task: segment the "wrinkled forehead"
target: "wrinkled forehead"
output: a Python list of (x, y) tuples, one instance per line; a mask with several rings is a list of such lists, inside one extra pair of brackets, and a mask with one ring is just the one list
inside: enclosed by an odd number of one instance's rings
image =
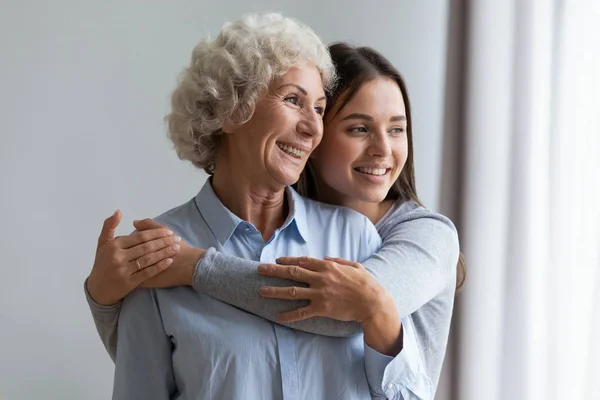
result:
[(269, 91), (277, 91), (284, 87), (294, 88), (304, 95), (314, 99), (318, 99), (325, 98), (325, 90), (322, 77), (320, 72), (314, 64), (303, 62), (289, 68), (285, 73), (272, 80), (269, 84)]

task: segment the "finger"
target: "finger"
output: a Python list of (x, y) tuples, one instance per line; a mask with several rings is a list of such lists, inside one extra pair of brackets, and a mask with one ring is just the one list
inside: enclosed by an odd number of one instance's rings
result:
[(331, 261), (335, 262), (339, 264), (350, 266), (356, 268), (364, 268), (360, 263), (354, 262), (341, 258), (325, 257), (326, 262), (327, 261)]
[(321, 271), (325, 269), (326, 262), (323, 260), (307, 257), (280, 257), (276, 259), (277, 264), (284, 265), (295, 265), (300, 266), (305, 269), (313, 271)]
[[(125, 256), (127, 261), (138, 259), (151, 254), (158, 251), (166, 248), (170, 246), (180, 246), (181, 238), (177, 236), (172, 235), (163, 237), (142, 243), (130, 248), (125, 251)], [(179, 247), (172, 249), (176, 252), (172, 254), (175, 254), (179, 251)]]
[(258, 266), (257, 272), (262, 275), (308, 283), (314, 282), (319, 276), (316, 272), (294, 265), (290, 266), (286, 265), (268, 264), (262, 264)]
[(122, 216), (121, 210), (117, 209), (113, 214), (104, 221), (102, 229), (98, 239), (98, 244), (104, 244), (109, 242), (114, 239), (115, 235), (115, 231), (121, 220)]
[(132, 266), (132, 274), (149, 267), (165, 259), (175, 256), (179, 252), (180, 248), (178, 244), (174, 244), (168, 247), (167, 247), (155, 252), (145, 255), (137, 259), (132, 260), (130, 263)]
[(294, 286), (286, 287), (282, 287), (264, 286), (259, 289), (259, 293), (262, 297), (269, 298), (279, 299), (296, 300), (300, 299), (309, 300), (314, 298), (314, 294), (315, 290), (310, 288), (298, 287)]
[(143, 282), (159, 274), (167, 269), (172, 263), (174, 259), (167, 258), (153, 265), (139, 271), (135, 272), (132, 276), (135, 285), (138, 286)]
[(154, 229), (135, 232), (131, 234), (120, 237), (116, 239), (119, 246), (124, 249), (129, 249), (139, 245), (143, 243), (149, 242), (158, 239), (165, 238), (175, 235), (170, 229), (159, 228), (161, 229)]
[(318, 316), (313, 307), (309, 305), (305, 307), (291, 311), (279, 314), (276, 318), (277, 322), (282, 323), (289, 323), (299, 321)]
[(157, 222), (149, 218), (145, 218), (147, 219), (138, 220), (134, 220), (133, 224), (136, 229), (141, 231), (143, 230), (156, 229), (161, 228), (168, 229), (168, 227)]

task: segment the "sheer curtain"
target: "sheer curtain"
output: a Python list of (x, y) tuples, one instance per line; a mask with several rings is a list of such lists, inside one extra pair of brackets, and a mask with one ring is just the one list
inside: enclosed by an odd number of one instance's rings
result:
[(556, 1), (524, 0), (502, 1), (475, 0), (451, 2), (448, 61), (442, 209), (457, 222), (468, 267), (466, 290), (458, 296), (450, 347), (437, 396), (438, 400), (560, 399), (579, 400), (599, 398), (600, 360), (600, 296), (600, 2), (569, 0)]

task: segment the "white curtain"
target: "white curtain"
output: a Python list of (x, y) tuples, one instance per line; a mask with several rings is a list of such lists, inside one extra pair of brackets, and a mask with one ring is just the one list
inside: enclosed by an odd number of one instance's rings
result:
[(458, 296), (450, 348), (437, 396), (439, 400), (561, 399), (576, 400), (600, 399), (600, 272), (600, 1), (557, 1), (527, 0), (497, 1), (456, 1), (451, 5), (446, 130), (442, 208), (457, 221), (468, 268), (466, 290)]

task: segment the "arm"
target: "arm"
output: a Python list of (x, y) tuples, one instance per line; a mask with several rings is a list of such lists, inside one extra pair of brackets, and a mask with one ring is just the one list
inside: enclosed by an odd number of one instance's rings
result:
[[(260, 263), (255, 261), (247, 260), (218, 252), (210, 247), (197, 265), (193, 277), (193, 287), (199, 293), (205, 294), (271, 321), (277, 322), (277, 316), (289, 310), (306, 306), (308, 302), (304, 300), (290, 300), (270, 299), (266, 300), (259, 293), (259, 289), (264, 286), (275, 286), (286, 287), (307, 285), (290, 280), (259, 275), (257, 270)], [(350, 336), (361, 331), (359, 323), (352, 321), (342, 321), (321, 317), (316, 317), (308, 319), (289, 323), (279, 322), (289, 327), (307, 332), (328, 336)]]
[[(455, 227), (449, 219), (424, 209), (420, 208), (403, 215), (385, 235), (383, 245), (380, 250), (364, 262), (364, 266), (389, 293), (394, 299), (400, 316), (407, 316), (422, 306), (438, 294), (453, 281), (458, 253), (458, 239)], [(261, 276), (255, 273), (260, 263), (220, 253), (210, 248), (204, 258), (196, 267), (193, 280), (194, 290), (206, 294), (271, 321), (277, 321), (277, 315), (292, 309), (299, 309), (307, 305), (306, 301), (270, 299), (266, 302), (257, 292), (263, 286), (300, 286), (295, 281)], [(361, 330), (356, 322), (344, 322), (320, 317), (316, 317), (290, 323), (283, 323), (287, 326), (312, 333), (331, 336), (348, 336)]]
[(113, 400), (126, 399), (136, 399), (161, 400), (173, 398), (178, 393), (174, 377), (171, 354), (171, 343), (164, 329), (155, 290), (141, 289), (133, 292), (123, 301), (118, 327), (119, 339), (116, 362), (113, 395)]
[(122, 301), (112, 305), (102, 305), (96, 302), (91, 296), (87, 288), (87, 284), (88, 280), (86, 279), (84, 286), (85, 295), (99, 336), (113, 362), (116, 360), (117, 346), (117, 328)]
[(99, 335), (106, 349), (113, 361), (115, 360), (117, 344), (117, 328), (122, 298), (143, 282), (167, 269), (173, 261), (172, 257), (178, 252), (179, 248), (172, 247), (180, 242), (181, 238), (174, 236), (171, 230), (162, 226), (142, 232), (136, 232), (129, 235), (115, 238), (114, 233), (120, 222), (122, 215), (118, 209), (113, 215), (105, 220), (98, 241), (94, 264), (91, 272), (84, 284), (84, 291)]
[(362, 264), (390, 294), (394, 299), (401, 317), (408, 316), (442, 292), (450, 284), (454, 282), (459, 252), (458, 236), (455, 228), (451, 221), (445, 217), (422, 208), (417, 209), (404, 215), (383, 234), (383, 244), (380, 250)]

